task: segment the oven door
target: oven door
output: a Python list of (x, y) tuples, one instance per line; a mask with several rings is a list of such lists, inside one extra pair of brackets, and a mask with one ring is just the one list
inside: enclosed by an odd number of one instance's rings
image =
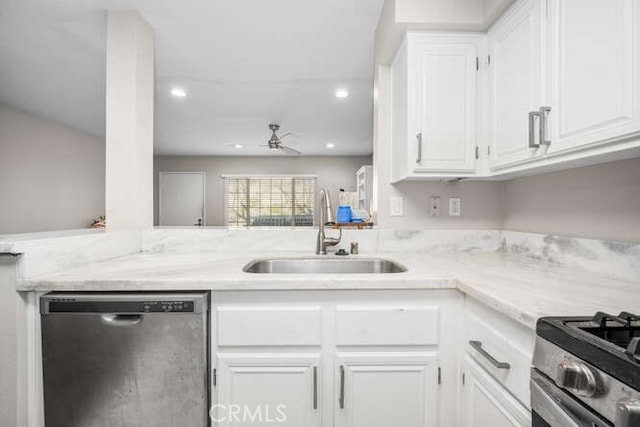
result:
[(614, 425), (603, 418), (590, 411), (585, 405), (557, 386), (545, 376), (535, 369), (532, 369), (531, 381), (530, 385), (531, 391), (531, 402), (533, 415), (532, 420), (533, 427), (611, 427)]

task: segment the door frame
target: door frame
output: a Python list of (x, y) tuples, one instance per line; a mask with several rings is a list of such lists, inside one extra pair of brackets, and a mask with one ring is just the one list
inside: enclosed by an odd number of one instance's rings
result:
[(162, 181), (163, 175), (182, 174), (194, 174), (201, 175), (203, 184), (202, 202), (202, 227), (206, 227), (206, 174), (204, 171), (198, 172), (182, 172), (178, 171), (174, 172), (166, 172), (160, 171), (158, 179), (158, 226), (163, 226), (162, 221)]

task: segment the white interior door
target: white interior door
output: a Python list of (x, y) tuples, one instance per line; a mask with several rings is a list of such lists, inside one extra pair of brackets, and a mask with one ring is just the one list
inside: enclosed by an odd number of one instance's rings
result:
[(164, 226), (205, 226), (205, 174), (202, 172), (160, 172), (159, 177), (159, 225)]

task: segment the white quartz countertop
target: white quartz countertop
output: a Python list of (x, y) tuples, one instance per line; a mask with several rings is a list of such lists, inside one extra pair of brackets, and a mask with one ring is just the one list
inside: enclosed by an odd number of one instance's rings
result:
[[(192, 290), (330, 290), (377, 289), (457, 289), (531, 328), (539, 317), (554, 315), (591, 315), (599, 310), (617, 313), (623, 310), (640, 312), (640, 283), (605, 278), (573, 269), (555, 266), (519, 256), (490, 252), (471, 253), (413, 254), (380, 254), (376, 256), (395, 260), (408, 268), (408, 272), (390, 274), (310, 275), (288, 274), (256, 274), (243, 272), (242, 267), (253, 259), (269, 257), (299, 257), (305, 255), (299, 253), (255, 254), (240, 256), (217, 253), (177, 254), (142, 253), (90, 264), (61, 272), (23, 280), (18, 283), (18, 291), (49, 291), (56, 290), (73, 291)], [(374, 255), (359, 255), (366, 258)]]

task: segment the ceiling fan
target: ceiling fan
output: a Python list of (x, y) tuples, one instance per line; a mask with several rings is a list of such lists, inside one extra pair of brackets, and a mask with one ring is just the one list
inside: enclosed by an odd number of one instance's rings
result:
[(269, 128), (272, 132), (271, 138), (269, 140), (266, 145), (261, 145), (269, 148), (273, 154), (278, 154), (298, 155), (303, 154), (298, 150), (282, 145), (282, 139), (288, 136), (292, 135), (292, 133), (287, 133), (278, 138), (276, 133), (280, 127), (278, 124), (269, 124)]

